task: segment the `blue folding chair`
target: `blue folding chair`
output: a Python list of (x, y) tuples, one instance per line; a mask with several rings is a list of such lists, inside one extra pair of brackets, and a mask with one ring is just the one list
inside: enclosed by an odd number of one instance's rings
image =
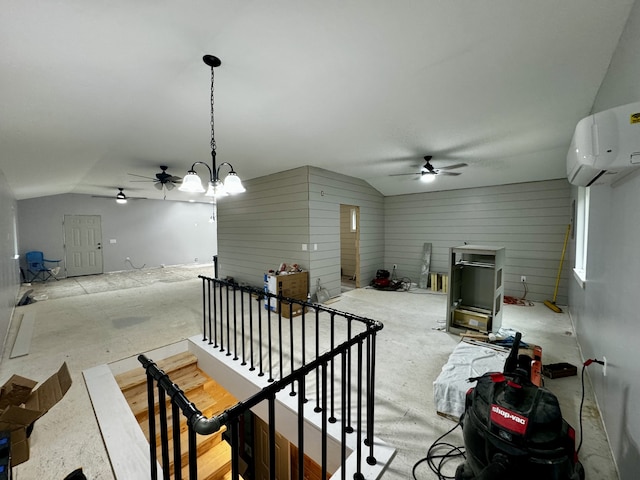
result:
[[(38, 280), (42, 281), (46, 281), (53, 276), (57, 280), (58, 280), (56, 276), (59, 270), (59, 262), (62, 260), (50, 260), (44, 258), (43, 252), (39, 251), (31, 251), (26, 253), (27, 272), (31, 275), (29, 282)], [(57, 264), (53, 269), (44, 264), (47, 263)]]

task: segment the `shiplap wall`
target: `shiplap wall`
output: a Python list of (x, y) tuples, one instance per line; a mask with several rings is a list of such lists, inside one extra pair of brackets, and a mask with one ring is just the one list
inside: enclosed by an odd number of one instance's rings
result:
[(351, 230), (351, 212), (354, 206), (348, 205), (340, 205), (340, 237), (341, 259), (341, 267), (342, 275), (349, 276), (356, 274), (356, 256), (357, 252), (356, 245), (356, 236), (357, 232)]
[(309, 217), (308, 166), (245, 181), (246, 192), (240, 195), (226, 197), (218, 201), (217, 218), (219, 277), (233, 277), (235, 281), (254, 286), (262, 286), (264, 273), (271, 269), (275, 269), (283, 262), (289, 264), (297, 263), (305, 270), (310, 269), (309, 250), (302, 251), (302, 244), (309, 245)]
[(340, 294), (340, 204), (352, 205), (360, 207), (360, 272), (358, 272), (361, 286), (366, 286), (384, 261), (384, 196), (363, 180), (309, 166), (309, 179), (310, 243), (318, 245), (318, 251), (311, 251), (311, 276), (312, 284), (311, 291), (315, 292), (317, 278), (320, 278), (322, 286), (327, 289), (332, 296)]
[[(569, 183), (563, 179), (556, 180), (386, 197), (385, 202), (385, 266), (398, 265), (398, 277), (409, 277), (416, 284), (419, 280), (423, 243), (432, 242), (431, 271), (447, 272), (449, 247), (467, 244), (504, 246), (506, 250), (505, 283), (505, 295), (521, 298), (525, 292), (519, 277), (526, 275), (528, 289), (527, 300), (542, 301), (552, 298), (566, 230), (571, 218), (571, 191)], [(571, 269), (565, 259), (557, 300), (560, 305), (567, 305), (567, 282)]]

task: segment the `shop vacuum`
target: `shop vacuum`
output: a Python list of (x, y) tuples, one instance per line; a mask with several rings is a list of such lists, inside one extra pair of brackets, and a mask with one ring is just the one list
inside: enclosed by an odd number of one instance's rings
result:
[(455, 480), (585, 480), (584, 468), (578, 460), (575, 444), (575, 431), (562, 417), (557, 397), (548, 390), (534, 385), (530, 380), (531, 357), (518, 354), (521, 334), (517, 333), (502, 373), (488, 373), (472, 380), (477, 380), (476, 386), (467, 393), (465, 411), (461, 419), (466, 456), (466, 461), (458, 466), (455, 475)]

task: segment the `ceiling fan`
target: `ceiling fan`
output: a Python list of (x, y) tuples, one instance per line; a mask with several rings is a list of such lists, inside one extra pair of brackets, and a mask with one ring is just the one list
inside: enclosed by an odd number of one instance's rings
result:
[(459, 163), (452, 165), (435, 168), (431, 163), (432, 155), (428, 155), (423, 157), (425, 161), (425, 165), (421, 168), (420, 172), (411, 173), (393, 174), (389, 176), (419, 175), (420, 180), (428, 182), (434, 180), (436, 176), (440, 175), (451, 176), (459, 176), (462, 172), (449, 171), (460, 168), (467, 167), (467, 163)]
[(152, 181), (156, 189), (164, 191), (164, 197), (166, 200), (166, 191), (171, 191), (174, 187), (182, 182), (182, 178), (170, 174), (165, 171), (169, 168), (166, 166), (160, 166), (161, 172), (155, 174), (155, 178), (134, 174), (129, 173), (129, 175), (146, 179), (144, 180), (131, 180), (131, 182), (145, 182)]

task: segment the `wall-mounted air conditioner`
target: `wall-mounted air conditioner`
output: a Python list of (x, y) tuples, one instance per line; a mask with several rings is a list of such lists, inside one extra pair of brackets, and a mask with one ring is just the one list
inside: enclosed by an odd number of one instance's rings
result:
[(570, 183), (581, 186), (590, 186), (596, 184), (607, 184), (624, 176), (640, 166), (640, 101), (594, 114), (581, 120), (577, 125), (567, 156), (567, 177)]

